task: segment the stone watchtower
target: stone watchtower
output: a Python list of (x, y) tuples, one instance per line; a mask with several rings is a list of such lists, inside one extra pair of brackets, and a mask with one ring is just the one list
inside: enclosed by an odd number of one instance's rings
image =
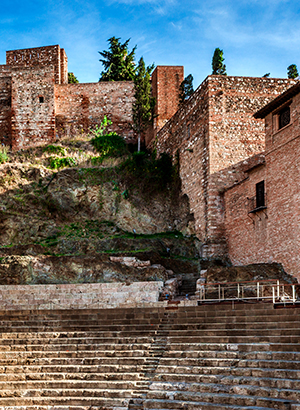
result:
[(15, 149), (25, 148), (31, 145), (37, 145), (46, 141), (50, 142), (55, 139), (55, 84), (68, 84), (68, 66), (67, 57), (64, 50), (58, 45), (44, 47), (9, 51), (6, 54), (6, 65), (0, 66), (0, 142), (10, 146)]

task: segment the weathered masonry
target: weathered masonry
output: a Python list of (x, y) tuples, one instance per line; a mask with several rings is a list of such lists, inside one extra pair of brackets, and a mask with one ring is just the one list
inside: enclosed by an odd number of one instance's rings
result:
[(300, 188), (300, 84), (298, 83), (270, 103), (255, 114), (255, 118), (265, 118), (266, 136), (266, 146), (265, 153), (261, 155), (261, 161), (254, 163), (252, 167), (247, 170), (244, 180), (225, 191), (225, 225), (229, 256), (234, 264), (243, 264), (261, 262), (280, 262), (288, 272), (300, 279), (300, 208), (299, 204)]
[(196, 234), (203, 244), (202, 251), (202, 257), (215, 257), (227, 255), (227, 245), (224, 220), (225, 211), (224, 202), (224, 192), (227, 187), (242, 180), (245, 176), (245, 171), (261, 160), (255, 156), (265, 150), (265, 136), (263, 120), (252, 117), (254, 113), (294, 84), (294, 80), (282, 79), (256, 78), (220, 76), (209, 76), (158, 133), (156, 138), (149, 142), (148, 146), (155, 144), (158, 153), (167, 152), (173, 155), (179, 154), (180, 162), (180, 171), (183, 192), (189, 196), (191, 210), (194, 214)]
[[(132, 104), (134, 100), (134, 91), (133, 82), (102, 82), (83, 84), (68, 84), (68, 61), (65, 51), (58, 45), (10, 51), (6, 52), (6, 65), (0, 65), (0, 143), (11, 146), (14, 150), (54, 141), (64, 135), (71, 135), (89, 132), (91, 128), (100, 123), (105, 115), (109, 117), (112, 122), (111, 130), (118, 132), (129, 142), (135, 141), (136, 137), (132, 128)], [(160, 123), (164, 123), (177, 111), (179, 98), (178, 93), (179, 85), (183, 79), (183, 67), (157, 67), (153, 75), (153, 89), (158, 102), (156, 110)], [(150, 130), (149, 135), (154, 136)]]

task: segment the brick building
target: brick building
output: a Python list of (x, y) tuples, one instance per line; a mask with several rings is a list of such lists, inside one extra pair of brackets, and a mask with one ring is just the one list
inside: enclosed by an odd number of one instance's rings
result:
[(180, 172), (183, 192), (189, 196), (191, 210), (194, 214), (196, 234), (203, 244), (202, 249), (202, 257), (215, 257), (227, 255), (227, 244), (225, 230), (225, 219), (224, 192), (227, 187), (242, 180), (246, 169), (252, 167), (254, 163), (262, 161), (258, 154), (265, 150), (265, 136), (263, 120), (254, 118), (253, 114), (294, 84), (295, 80), (281, 79), (257, 78), (218, 76), (209, 76), (157, 134), (157, 138), (148, 144), (155, 144), (158, 153), (167, 152), (173, 155), (179, 153), (180, 163)]
[[(106, 114), (112, 121), (111, 130), (118, 132), (129, 142), (135, 141), (136, 137), (132, 128), (132, 104), (134, 100), (134, 89), (133, 82), (102, 82), (83, 84), (68, 84), (68, 61), (65, 51), (58, 45), (53, 46), (7, 51), (6, 56), (6, 65), (0, 65), (0, 142), (10, 146), (14, 149), (18, 149), (54, 141), (64, 135), (73, 135), (77, 133), (89, 132), (91, 128), (100, 123)], [(183, 79), (183, 67), (157, 67), (153, 75), (153, 90), (158, 102), (156, 110), (160, 122), (165, 122), (177, 111), (179, 98), (178, 93), (179, 85)], [(154, 137), (151, 131), (148, 136)]]
[(225, 193), (225, 225), (229, 256), (234, 264), (243, 264), (259, 262), (281, 262), (287, 271), (300, 279), (300, 164), (300, 84), (298, 83), (254, 114), (256, 118), (265, 119), (266, 135), (265, 153), (261, 155), (261, 159), (245, 170), (244, 178), (241, 182), (230, 187)]

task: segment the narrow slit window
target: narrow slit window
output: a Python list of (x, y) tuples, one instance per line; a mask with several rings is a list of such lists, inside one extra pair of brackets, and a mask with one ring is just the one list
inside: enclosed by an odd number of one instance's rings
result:
[(256, 184), (256, 208), (266, 207), (265, 206), (265, 186), (264, 181), (262, 181)]
[(44, 97), (42, 96), (39, 97), (39, 102), (42, 103), (44, 103)]

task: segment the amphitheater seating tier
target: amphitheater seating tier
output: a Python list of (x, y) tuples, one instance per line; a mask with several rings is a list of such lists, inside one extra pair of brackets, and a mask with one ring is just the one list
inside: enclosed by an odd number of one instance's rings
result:
[(273, 305), (267, 303), (245, 304), (231, 304), (223, 304), (166, 308), (142, 308), (95, 310), (0, 311), (0, 410), (97, 410), (175, 410), (179, 409), (192, 410), (264, 410), (269, 409), (300, 410), (300, 308), (274, 309)]

